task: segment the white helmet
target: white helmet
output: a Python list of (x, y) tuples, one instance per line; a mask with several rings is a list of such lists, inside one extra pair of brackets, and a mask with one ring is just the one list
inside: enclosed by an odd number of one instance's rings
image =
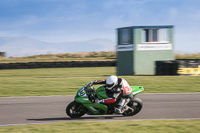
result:
[(118, 81), (118, 80), (117, 76), (113, 75), (111, 76), (109, 76), (106, 80), (106, 88), (110, 90), (116, 85), (117, 85)]

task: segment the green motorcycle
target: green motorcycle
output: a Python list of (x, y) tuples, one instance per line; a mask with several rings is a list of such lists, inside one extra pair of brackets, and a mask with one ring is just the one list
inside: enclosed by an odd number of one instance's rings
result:
[[(114, 108), (118, 102), (120, 100), (121, 96), (118, 97), (115, 103), (111, 104), (105, 104), (95, 103), (91, 101), (95, 99), (95, 98), (102, 99), (110, 98), (107, 95), (105, 87), (103, 86), (98, 87), (95, 91), (95, 89), (92, 85), (92, 83), (91, 82), (84, 86), (79, 90), (78, 91), (75, 96), (75, 100), (70, 103), (66, 108), (66, 113), (69, 117), (74, 118), (78, 118), (86, 114), (86, 113), (90, 115), (108, 115), (115, 114)], [(125, 111), (121, 114), (124, 116), (131, 116), (135, 115), (140, 112), (143, 106), (143, 103), (141, 99), (139, 98), (135, 98), (136, 95), (145, 90), (144, 89), (142, 86), (131, 86), (133, 94), (133, 97), (127, 105), (126, 104)]]

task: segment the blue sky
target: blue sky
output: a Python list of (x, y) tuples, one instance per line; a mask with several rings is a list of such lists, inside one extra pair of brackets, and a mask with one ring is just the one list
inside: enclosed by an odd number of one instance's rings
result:
[(88, 40), (98, 38), (116, 41), (116, 28), (129, 26), (152, 25), (175, 25), (175, 51), (180, 52), (189, 52), (191, 53), (200, 52), (200, 0), (0, 0), (0, 37), (10, 37), (25, 36), (48, 42), (62, 42), (66, 41), (68, 42)]

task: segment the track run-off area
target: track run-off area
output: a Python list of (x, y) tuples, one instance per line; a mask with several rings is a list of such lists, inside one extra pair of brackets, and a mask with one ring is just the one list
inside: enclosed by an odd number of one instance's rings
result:
[(85, 115), (78, 119), (72, 119), (67, 116), (65, 112), (65, 108), (70, 102), (74, 100), (74, 96), (63, 96), (65, 95), (59, 96), (42, 96), (20, 97), (0, 97), (0, 127), (5, 126), (21, 125), (49, 123), (60, 122), (86, 121), (106, 121), (135, 120), (158, 119), (200, 119), (200, 93), (144, 93), (137, 96), (143, 100), (143, 107), (142, 111), (138, 114), (134, 116), (129, 117), (125, 117), (121, 115)]

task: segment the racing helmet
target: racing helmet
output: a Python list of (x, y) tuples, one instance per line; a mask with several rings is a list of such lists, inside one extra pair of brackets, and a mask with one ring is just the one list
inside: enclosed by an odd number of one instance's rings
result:
[(113, 75), (111, 76), (109, 76), (106, 80), (106, 88), (109, 90), (111, 90), (116, 84), (117, 86), (118, 80), (117, 76)]

